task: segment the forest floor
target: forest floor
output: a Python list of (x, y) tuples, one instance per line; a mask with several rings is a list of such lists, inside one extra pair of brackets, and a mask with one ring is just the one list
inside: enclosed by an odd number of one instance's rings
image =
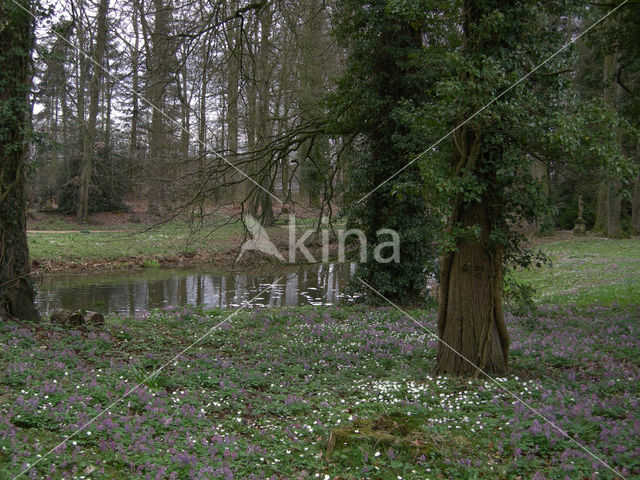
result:
[[(503, 378), (461, 379), (432, 375), (436, 352), (434, 309), (413, 309), (408, 312), (420, 325), (394, 309), (359, 306), (272, 308), (242, 311), (231, 317), (231, 311), (166, 308), (133, 318), (108, 316), (105, 326), (72, 330), (45, 320), (36, 326), (5, 323), (0, 326), (0, 478), (12, 478), (28, 465), (38, 462), (25, 478), (73, 478), (118, 479), (143, 478), (411, 479), (640, 478), (640, 305), (637, 283), (640, 278), (640, 242), (588, 239), (545, 241), (556, 268), (518, 273), (540, 288), (538, 310), (524, 317), (507, 316), (511, 338), (510, 373)], [(109, 411), (77, 431), (109, 405)], [(210, 334), (187, 350), (209, 330)], [(126, 398), (112, 404), (136, 387)]]

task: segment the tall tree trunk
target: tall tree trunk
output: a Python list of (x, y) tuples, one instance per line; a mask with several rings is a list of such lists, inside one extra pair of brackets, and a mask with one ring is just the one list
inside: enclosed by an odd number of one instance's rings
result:
[[(634, 188), (632, 200), (632, 212), (631, 225), (630, 230), (632, 235), (640, 235), (640, 173), (639, 173), (634, 183)], [(637, 165), (640, 166), (640, 138), (638, 138), (636, 145), (635, 156)]]
[[(1, 2), (0, 7), (0, 16), (3, 20), (0, 30), (0, 51), (3, 57), (0, 75), (0, 106), (0, 123), (2, 127), (0, 131), (0, 319), (11, 317), (23, 320), (37, 320), (39, 316), (34, 304), (34, 291), (30, 278), (30, 271), (26, 229), (25, 167), (29, 143), (30, 121), (31, 51), (33, 47), (33, 23), (30, 14), (11, 2)], [(27, 10), (31, 10), (31, 2), (27, 0), (18, 0)]]
[[(258, 13), (260, 22), (260, 45), (256, 62), (257, 73), (256, 77), (258, 97), (256, 123), (256, 136), (258, 149), (265, 147), (271, 134), (271, 121), (269, 115), (270, 89), (269, 52), (269, 43), (273, 13), (269, 4), (261, 8)], [(253, 189), (254, 193), (251, 203), (250, 211), (254, 217), (259, 218), (264, 227), (274, 225), (275, 219), (271, 195), (266, 192), (272, 190), (271, 168), (266, 164), (271, 160), (263, 156), (256, 156), (254, 162), (255, 181), (263, 188), (258, 188), (257, 184)]]
[[(113, 83), (110, 78), (107, 76), (102, 79), (104, 84), (103, 89), (104, 94), (103, 98), (105, 106), (103, 113), (104, 115), (104, 141), (108, 156), (109, 154), (111, 144), (112, 124), (111, 120), (112, 114), (113, 92)], [(105, 56), (105, 68), (108, 72), (110, 70), (109, 57), (108, 59), (108, 52)]]
[[(303, 118), (315, 118), (318, 114), (318, 103), (323, 90), (324, 64), (317, 59), (322, 58), (324, 46), (322, 42), (324, 17), (320, 0), (310, 0), (307, 4), (304, 24), (301, 35), (302, 46), (300, 72), (301, 82), (301, 106)], [(319, 138), (312, 141), (308, 140), (300, 150), (304, 157), (300, 159), (301, 169), (301, 188), (307, 195), (309, 204), (313, 207), (321, 207), (321, 189), (322, 177), (326, 172), (322, 171), (323, 153), (320, 143), (326, 143), (326, 139)]]
[[(227, 150), (230, 161), (235, 164), (238, 152), (239, 124), (239, 110), (238, 105), (240, 89), (239, 80), (241, 61), (240, 55), (241, 51), (239, 47), (241, 40), (239, 35), (241, 29), (237, 28), (228, 33), (228, 48), (229, 58), (227, 72), (226, 98), (227, 102)], [(232, 199), (240, 202), (246, 194), (246, 190), (247, 186), (242, 176), (237, 172), (234, 171), (230, 174), (239, 182), (232, 185)], [(231, 9), (236, 8), (237, 3), (233, 3)]]
[(151, 38), (151, 55), (149, 83), (149, 92), (150, 100), (153, 106), (151, 120), (149, 147), (151, 171), (150, 187), (148, 198), (148, 213), (152, 215), (160, 215), (160, 207), (165, 201), (165, 183), (162, 177), (166, 173), (163, 167), (165, 163), (164, 153), (169, 146), (167, 140), (165, 125), (166, 87), (168, 83), (169, 59), (173, 58), (168, 39), (168, 32), (171, 13), (170, 4), (165, 4), (165, 0), (153, 0), (155, 21)]
[[(618, 238), (621, 234), (621, 182), (619, 178), (611, 178), (606, 172), (598, 199), (598, 217), (596, 223), (609, 238)], [(618, 67), (617, 53), (615, 52), (605, 57), (603, 76), (604, 83), (603, 98), (606, 104), (613, 110), (617, 110), (619, 106), (618, 100), (621, 95), (621, 90), (616, 81), (616, 74)], [(622, 136), (618, 135), (618, 143), (622, 149)]]
[[(436, 373), (463, 375), (476, 374), (478, 368), (488, 373), (503, 374), (508, 368), (509, 336), (506, 327), (502, 304), (502, 284), (503, 250), (493, 237), (496, 219), (502, 218), (502, 192), (488, 189), (480, 195), (479, 200), (464, 203), (460, 194), (454, 200), (448, 226), (450, 235), (458, 227), (480, 230), (478, 235), (470, 234), (456, 239), (456, 249), (446, 254), (442, 261), (438, 327), (439, 339)], [(472, 173), (486, 185), (495, 184), (495, 173), (491, 170), (503, 154), (501, 147), (484, 138), (484, 133), (465, 125), (453, 133), (454, 152), (451, 168), (455, 175), (461, 176)], [(500, 47), (493, 38), (484, 38), (478, 35), (478, 29), (481, 19), (487, 8), (481, 0), (463, 0), (464, 20), (463, 48), (473, 56)], [(461, 75), (463, 81), (470, 77), (465, 73)]]
[(182, 98), (181, 107), (181, 146), (182, 160), (187, 163), (189, 156), (190, 130), (190, 108), (188, 91), (188, 80), (187, 76), (188, 72), (187, 63), (185, 59), (182, 74), (181, 94)]
[[(132, 88), (133, 92), (131, 97), (132, 107), (132, 113), (130, 129), (129, 152), (129, 157), (130, 167), (136, 174), (134, 178), (139, 178), (138, 163), (138, 135), (139, 105), (138, 92), (140, 87), (139, 82), (139, 36), (138, 13), (138, 9), (133, 8), (133, 18), (132, 22), (135, 36), (133, 49), (130, 50), (132, 67)], [(137, 187), (134, 195), (139, 196), (140, 192)]]
[[(248, 82), (247, 89), (247, 109), (245, 130), (247, 141), (247, 151), (251, 154), (256, 150), (256, 132), (257, 110), (257, 88), (254, 82)], [(239, 189), (242, 193), (242, 200), (246, 199), (251, 190), (254, 188), (254, 184), (245, 177), (243, 176), (244, 180), (240, 183), (244, 186)], [(245, 171), (246, 174), (252, 177), (255, 169), (255, 162), (250, 162)]]
[[(78, 145), (84, 145), (85, 127), (85, 91), (87, 72), (87, 63), (88, 61), (84, 55), (78, 52), (76, 58), (76, 109), (78, 125)], [(85, 8), (83, 0), (77, 0), (77, 12), (74, 6), (74, 2), (70, 2), (74, 13), (74, 23), (76, 27), (77, 36), (79, 47), (82, 51), (86, 51), (86, 38), (82, 16)]]
[(92, 163), (93, 147), (98, 109), (100, 88), (102, 75), (102, 63), (106, 43), (107, 29), (108, 0), (101, 0), (98, 9), (98, 21), (96, 41), (93, 58), (93, 74), (90, 85), (90, 97), (89, 118), (85, 129), (83, 153), (83, 161), (80, 174), (77, 218), (81, 221), (87, 221), (88, 217), (88, 209), (89, 187), (93, 168)]
[(207, 35), (202, 44), (202, 50), (201, 57), (202, 67), (199, 104), (198, 135), (198, 155), (200, 164), (199, 168), (201, 177), (204, 178), (206, 175), (205, 171), (206, 161), (206, 145), (207, 137), (206, 132), (207, 122), (206, 117), (207, 95), (207, 90), (209, 79), (209, 51), (210, 47), (209, 38)]

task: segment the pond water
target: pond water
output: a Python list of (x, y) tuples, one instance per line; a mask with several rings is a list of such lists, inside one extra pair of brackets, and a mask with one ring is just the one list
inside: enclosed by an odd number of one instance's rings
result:
[[(194, 270), (145, 270), (133, 273), (84, 274), (44, 276), (38, 283), (36, 302), (41, 312), (50, 312), (58, 308), (74, 310), (85, 309), (106, 313), (112, 312), (124, 315), (133, 315), (169, 305), (175, 306), (192, 305), (210, 309), (240, 306), (245, 301), (254, 299), (251, 304), (257, 306), (329, 305), (339, 302), (344, 296), (344, 289), (355, 271), (356, 263), (339, 264), (320, 264), (279, 267), (259, 267), (249, 271), (219, 272), (204, 269)], [(268, 289), (256, 297), (264, 288)]]

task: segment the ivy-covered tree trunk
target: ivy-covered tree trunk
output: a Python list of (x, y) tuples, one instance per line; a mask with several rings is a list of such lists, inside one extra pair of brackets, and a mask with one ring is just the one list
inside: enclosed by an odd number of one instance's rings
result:
[[(501, 247), (491, 240), (495, 219), (501, 217), (499, 195), (494, 196), (489, 189), (477, 202), (464, 204), (459, 196), (455, 201), (449, 224), (451, 231), (454, 227), (470, 232), (457, 241), (455, 250), (446, 254), (442, 262), (439, 311), (438, 316), (438, 332), (440, 340), (437, 358), (437, 372), (443, 374), (475, 374), (479, 368), (486, 372), (501, 374), (506, 372), (508, 365), (509, 336), (506, 327), (502, 306), (502, 284), (503, 252)], [(464, 129), (455, 134), (460, 150), (454, 160), (454, 171), (459, 172), (471, 171), (478, 175), (488, 167), (489, 152), (483, 152), (482, 137)], [(501, 155), (499, 150), (491, 153)], [(484, 180), (490, 182), (492, 178), (488, 177)]]
[[(34, 304), (34, 292), (29, 275), (29, 262), (26, 229), (25, 169), (30, 120), (29, 94), (31, 77), (30, 73), (31, 53), (33, 42), (33, 25), (30, 15), (12, 2), (1, 2), (0, 7), (0, 16), (3, 20), (0, 25), (0, 207), (0, 318), (12, 317), (24, 320), (35, 320), (39, 317)], [(26, 0), (19, 0), (25, 8), (30, 9), (30, 2)]]
[[(448, 234), (454, 239), (455, 247), (445, 254), (442, 264), (438, 325), (439, 341), (436, 370), (438, 374), (474, 375), (479, 368), (488, 373), (503, 374), (508, 370), (509, 341), (502, 306), (503, 245), (494, 237), (504, 222), (504, 202), (502, 188), (496, 178), (497, 172), (503, 162), (504, 151), (501, 143), (480, 127), (468, 125), (457, 130), (453, 135), (454, 151), (451, 164), (451, 171), (453, 179), (474, 178), (477, 192), (471, 196), (462, 192), (454, 198), (448, 225)], [(501, 13), (507, 16), (506, 8), (513, 3), (505, 1), (464, 0), (463, 5), (463, 48), (471, 64), (484, 61), (484, 57), (493, 55), (502, 48), (510, 48), (504, 38), (508, 32), (496, 31), (490, 36), (482, 34), (480, 24), (489, 16), (503, 9)], [(460, 75), (463, 84), (479, 80), (464, 70)]]
[[(341, 103), (334, 114), (338, 131), (359, 134), (349, 156), (348, 188), (345, 201), (349, 228), (360, 228), (366, 236), (368, 255), (367, 262), (359, 264), (355, 277), (367, 283), (388, 299), (398, 302), (412, 302), (422, 298), (427, 272), (434, 259), (434, 217), (427, 207), (420, 169), (417, 162), (407, 163), (418, 156), (432, 139), (423, 124), (434, 78), (433, 65), (428, 62), (426, 40), (431, 22), (428, 13), (430, 5), (425, 1), (399, 2), (380, 0), (367, 3), (367, 10), (356, 0), (337, 1), (336, 13), (338, 38), (348, 50), (345, 73), (339, 83), (338, 97)], [(378, 234), (384, 229), (393, 230), (399, 240), (399, 249), (387, 248), (390, 238), (387, 234)], [(356, 279), (356, 287), (363, 288)]]

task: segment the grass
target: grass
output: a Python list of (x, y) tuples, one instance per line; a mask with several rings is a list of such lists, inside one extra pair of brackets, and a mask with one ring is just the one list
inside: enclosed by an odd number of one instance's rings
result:
[(223, 226), (217, 229), (212, 236), (193, 236), (188, 229), (174, 226), (165, 226), (149, 231), (142, 230), (138, 232), (96, 231), (79, 231), (60, 233), (29, 233), (28, 238), (30, 255), (33, 260), (72, 264), (81, 264), (85, 262), (125, 260), (134, 257), (161, 257), (166, 258), (187, 253), (192, 254), (200, 251), (215, 252), (237, 247), (242, 230), (238, 223)]
[(542, 244), (541, 248), (548, 256), (552, 264), (541, 269), (514, 272), (517, 279), (527, 282), (538, 291), (537, 300), (542, 303), (566, 305), (575, 304), (585, 307), (596, 304), (610, 306), (616, 304), (640, 304), (640, 243), (639, 239), (613, 240), (601, 238), (581, 238), (569, 240), (553, 241)]
[[(137, 384), (141, 386), (31, 470), (26, 478), (72, 478), (119, 479), (140, 478), (413, 479), (620, 478), (506, 391), (510, 391), (627, 478), (640, 478), (640, 304), (635, 291), (622, 298), (617, 296), (625, 282), (640, 276), (639, 247), (628, 241), (553, 241), (542, 246), (554, 259), (559, 272), (545, 270), (521, 274), (540, 288), (538, 311), (526, 318), (507, 317), (511, 339), (511, 374), (495, 381), (483, 378), (465, 379), (431, 375), (437, 347), (425, 331), (393, 309), (352, 306), (265, 309), (241, 312), (157, 374), (150, 374), (225, 318), (230, 312), (169, 308), (132, 318), (109, 316), (105, 326), (94, 330), (66, 330), (45, 321), (39, 326), (0, 323), (0, 478), (12, 478)], [(435, 332), (435, 311), (423, 309), (409, 312), (430, 330)], [(611, 273), (612, 263), (620, 266), (616, 275)]]
[[(232, 252), (230, 263), (237, 253), (244, 237), (244, 231), (241, 223), (237, 221), (226, 223), (229, 219), (220, 217), (194, 234), (184, 221), (176, 221), (151, 229), (150, 225), (126, 224), (88, 226), (79, 224), (63, 216), (41, 219), (27, 235), (30, 255), (36, 266), (56, 273), (69, 270), (127, 269), (134, 265), (146, 268), (156, 268), (162, 266), (162, 259), (170, 266), (176, 266), (171, 260), (182, 261), (183, 257), (192, 258), (197, 255), (199, 261), (207, 263), (212, 259), (218, 262), (225, 262), (218, 254)], [(285, 220), (281, 220), (277, 225), (266, 229), (272, 241), (286, 252), (289, 236)], [(296, 218), (297, 238), (313, 227), (315, 219)]]

